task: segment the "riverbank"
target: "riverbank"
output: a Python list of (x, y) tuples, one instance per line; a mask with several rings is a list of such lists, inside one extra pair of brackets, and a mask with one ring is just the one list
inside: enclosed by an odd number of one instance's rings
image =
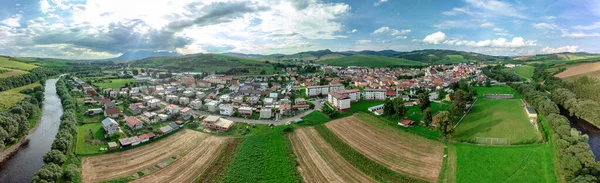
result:
[(12, 145), (8, 148), (1, 152), (0, 153), (0, 166), (2, 166), (6, 160), (10, 159), (23, 145), (28, 143), (29, 135), (31, 135), (38, 127), (40, 123), (41, 119), (41, 115), (37, 115), (37, 117), (35, 125), (33, 128), (29, 130), (28, 135), (23, 138), (20, 139), (20, 141)]

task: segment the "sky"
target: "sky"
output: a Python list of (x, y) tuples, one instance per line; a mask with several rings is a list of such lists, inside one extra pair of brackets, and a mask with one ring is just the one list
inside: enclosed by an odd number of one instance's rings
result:
[(139, 51), (174, 52), (183, 54), (232, 52), (258, 54), (288, 54), (306, 51), (328, 49), (335, 51), (385, 50), (408, 51), (424, 49), (448, 49), (508, 56), (580, 51), (600, 53), (600, 0), (513, 0), (507, 1), (487, 0), (263, 0), (1, 0), (0, 5), (0, 55), (78, 59), (100, 59), (117, 57), (123, 53)]

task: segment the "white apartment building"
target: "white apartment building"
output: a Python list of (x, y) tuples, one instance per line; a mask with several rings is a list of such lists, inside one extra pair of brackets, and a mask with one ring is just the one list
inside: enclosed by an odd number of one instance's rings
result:
[(385, 94), (386, 90), (384, 89), (364, 89), (363, 91), (364, 99), (367, 100), (385, 100), (386, 96)]
[(342, 84), (334, 84), (332, 85), (328, 85), (312, 86), (306, 87), (306, 95), (310, 97), (320, 95), (324, 95), (330, 93), (328, 92), (333, 92), (340, 91), (344, 90), (344, 85)]

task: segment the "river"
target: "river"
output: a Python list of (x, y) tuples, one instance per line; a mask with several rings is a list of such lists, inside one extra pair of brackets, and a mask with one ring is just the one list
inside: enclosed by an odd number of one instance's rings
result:
[(36, 130), (28, 136), (30, 140), (28, 145), (23, 147), (0, 167), (0, 182), (13, 183), (13, 182), (20, 183), (26, 183), (31, 182), (33, 175), (40, 169), (43, 164), (43, 157), (50, 149), (60, 124), (60, 118), (63, 114), (63, 110), (61, 102), (56, 92), (56, 85), (57, 79), (50, 79), (46, 81), (45, 90), (45, 98), (44, 98), (40, 124)]
[(561, 107), (560, 106), (561, 114), (569, 119), (571, 127), (576, 129), (589, 136), (589, 140), (588, 143), (595, 157), (596, 161), (600, 161), (600, 130), (599, 128), (584, 120), (573, 116), (573, 117), (569, 116), (569, 112)]

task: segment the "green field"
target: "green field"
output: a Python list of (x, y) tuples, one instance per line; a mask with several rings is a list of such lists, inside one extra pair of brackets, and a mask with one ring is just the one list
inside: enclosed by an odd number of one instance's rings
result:
[(38, 67), (38, 66), (21, 62), (13, 61), (5, 57), (0, 57), (0, 67), (7, 68), (22, 70), (30, 70), (34, 68)]
[(5, 68), (0, 67), (0, 78), (6, 78), (8, 77), (17, 76), (29, 73), (29, 72), (21, 70)]
[(554, 174), (554, 170), (551, 152), (552, 150), (549, 144), (539, 144), (523, 146), (481, 146), (466, 144), (455, 144), (456, 153), (456, 182), (484, 182), (488, 183), (497, 182), (558, 182), (557, 178)]
[(523, 66), (516, 67), (516, 69), (515, 73), (521, 76), (531, 80), (534, 72), (534, 67), (532, 66), (525, 65)]
[[(99, 148), (108, 148), (107, 144), (104, 141), (104, 130), (102, 127), (102, 123), (93, 123), (80, 125), (78, 127), (77, 139), (76, 152), (78, 154), (93, 154), (102, 153)], [(103, 142), (95, 145), (88, 143), (86, 143), (86, 139), (91, 140), (95, 140), (98, 142)]]
[(541, 134), (535, 130), (534, 126), (530, 122), (519, 99), (507, 99), (503, 100), (489, 99), (479, 99), (464, 119), (457, 126), (453, 134), (452, 139), (465, 142), (476, 142), (476, 137), (489, 138), (507, 138), (509, 144), (522, 144), (537, 143), (542, 140)]
[(474, 87), (477, 91), (478, 96), (477, 97), (481, 99), (484, 98), (484, 94), (513, 94), (516, 100), (521, 98), (519, 94), (513, 89), (509, 86), (505, 85), (494, 85), (490, 87)]
[(325, 64), (341, 66), (357, 66), (376, 67), (399, 66), (419, 66), (423, 64), (420, 62), (403, 59), (382, 56), (366, 55), (354, 55), (340, 58), (324, 60), (319, 62)]
[(7, 109), (24, 99), (26, 95), (20, 93), (21, 90), (29, 89), (33, 89), (35, 87), (41, 85), (38, 83), (28, 85), (1, 92), (0, 93), (0, 111), (6, 110)]
[(99, 86), (97, 87), (108, 88), (120, 88), (124, 86), (124, 85), (128, 83), (134, 82), (137, 80), (133, 79), (115, 79), (111, 80), (104, 80), (104, 82), (100, 82), (94, 83), (92, 84)]
[(282, 131), (278, 131), (272, 133), (250, 136), (245, 139), (237, 148), (234, 157), (221, 175), (220, 182), (301, 182), (302, 179), (297, 171), (297, 164), (292, 151), (290, 142)]
[(302, 118), (303, 121), (299, 124), (302, 125), (310, 125), (321, 124), (329, 121), (330, 119), (329, 117), (320, 111), (314, 111), (303, 117)]
[(151, 67), (171, 70), (176, 71), (203, 72), (225, 72), (231, 69), (247, 69), (248, 73), (233, 72), (236, 74), (242, 75), (247, 74), (259, 74), (264, 70), (266, 75), (276, 73), (273, 65), (259, 61), (254, 59), (242, 58), (216, 54), (198, 54), (196, 55), (191, 55), (172, 57), (154, 57), (132, 62), (132, 66), (139, 67)]

